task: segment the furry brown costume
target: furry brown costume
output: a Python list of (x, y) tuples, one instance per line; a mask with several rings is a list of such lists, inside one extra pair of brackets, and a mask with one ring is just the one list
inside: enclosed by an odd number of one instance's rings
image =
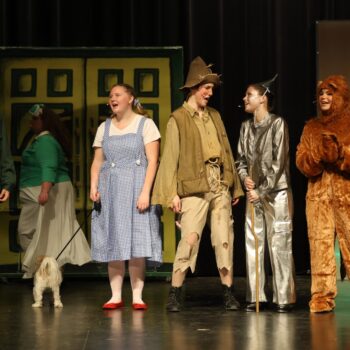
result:
[(350, 274), (350, 134), (349, 130), (350, 126), (349, 91), (348, 84), (343, 76), (330, 76), (318, 85), (317, 92), (317, 101), (323, 90), (327, 90), (333, 94), (331, 105), (328, 111), (321, 111), (320, 116), (309, 120), (304, 128), (300, 143), (297, 148), (296, 163), (300, 171), (309, 178), (306, 199), (306, 213), (310, 248), (312, 281), (311, 292), (311, 300), (309, 304), (311, 312), (325, 312), (333, 310), (335, 306), (334, 299), (337, 293), (336, 284), (336, 267), (334, 249), (334, 239), (337, 234), (348, 277)]

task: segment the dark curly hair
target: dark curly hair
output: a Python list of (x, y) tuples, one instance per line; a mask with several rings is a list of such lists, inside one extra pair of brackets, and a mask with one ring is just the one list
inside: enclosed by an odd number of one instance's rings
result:
[(43, 125), (43, 131), (49, 131), (54, 138), (58, 141), (62, 148), (66, 156), (70, 159), (72, 155), (72, 146), (71, 139), (69, 136), (69, 132), (66, 127), (60, 119), (60, 118), (53, 110), (49, 109), (44, 106), (42, 109), (42, 114), (40, 115)]

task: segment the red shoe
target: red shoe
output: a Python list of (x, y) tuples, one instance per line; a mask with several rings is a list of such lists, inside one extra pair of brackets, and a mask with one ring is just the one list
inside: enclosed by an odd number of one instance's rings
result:
[(148, 305), (144, 303), (140, 304), (142, 303), (133, 303), (132, 306), (134, 310), (146, 310), (148, 309)]
[(122, 300), (121, 302), (115, 303), (106, 303), (101, 307), (106, 310), (111, 310), (120, 308), (124, 306), (124, 302)]

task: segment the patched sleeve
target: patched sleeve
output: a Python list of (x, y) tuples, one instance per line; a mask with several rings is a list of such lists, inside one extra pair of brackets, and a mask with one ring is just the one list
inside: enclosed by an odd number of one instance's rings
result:
[(164, 147), (154, 186), (152, 197), (152, 204), (161, 204), (169, 207), (173, 199), (177, 194), (177, 176), (178, 170), (179, 150), (180, 146), (179, 141), (179, 133), (175, 118), (170, 118), (167, 127)]

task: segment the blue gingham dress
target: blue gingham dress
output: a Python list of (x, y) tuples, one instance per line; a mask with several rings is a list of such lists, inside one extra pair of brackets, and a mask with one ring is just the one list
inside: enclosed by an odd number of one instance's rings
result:
[(92, 220), (92, 258), (97, 261), (104, 262), (119, 260), (129, 260), (133, 258), (146, 257), (148, 265), (159, 265), (162, 260), (162, 248), (160, 232), (160, 216), (161, 206), (151, 206), (147, 211), (140, 213), (135, 205), (143, 187), (148, 162), (146, 157), (142, 133), (146, 118), (142, 116), (136, 133), (108, 136), (111, 124), (111, 119), (106, 120), (102, 146), (105, 160), (100, 170), (98, 188), (101, 198), (101, 213), (93, 211)]

